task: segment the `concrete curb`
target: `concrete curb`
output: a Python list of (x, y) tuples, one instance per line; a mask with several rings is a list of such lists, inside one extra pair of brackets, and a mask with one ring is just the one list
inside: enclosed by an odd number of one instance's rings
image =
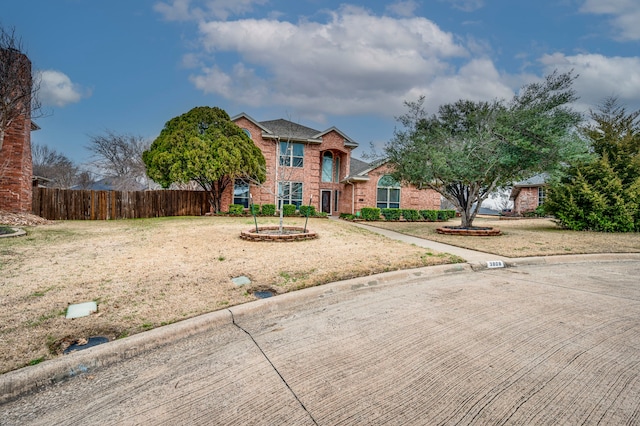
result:
[[(412, 281), (429, 279), (448, 274), (473, 272), (488, 269), (486, 263), (458, 263), (395, 271), (345, 280), (283, 294), (276, 297), (254, 301), (206, 314), (97, 346), (49, 360), (34, 366), (29, 366), (0, 375), (0, 404), (7, 402), (36, 389), (140, 355), (167, 344), (204, 332), (231, 324), (245, 316), (275, 311), (286, 304), (299, 303), (321, 297), (346, 295), (354, 291), (373, 291), (378, 287), (398, 285)], [(640, 253), (622, 254), (570, 255), (511, 259), (504, 265), (508, 267), (516, 267), (520, 265), (527, 265), (616, 261), (640, 261)]]
[(0, 404), (7, 402), (36, 389), (140, 355), (167, 344), (210, 330), (232, 324), (234, 319), (247, 315), (276, 310), (281, 306), (294, 302), (308, 300), (330, 294), (344, 293), (365, 288), (372, 288), (377, 285), (396, 285), (412, 279), (423, 279), (451, 273), (471, 272), (469, 264), (449, 264), (408, 270), (395, 271), (341, 281), (283, 294), (276, 297), (254, 301), (206, 314), (124, 338), (55, 358), (33, 366), (29, 366), (0, 375)]

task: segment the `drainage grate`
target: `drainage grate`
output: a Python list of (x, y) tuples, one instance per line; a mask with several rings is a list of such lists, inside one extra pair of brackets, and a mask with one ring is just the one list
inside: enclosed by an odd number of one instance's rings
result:
[(81, 344), (77, 342), (71, 345), (66, 349), (64, 350), (63, 354), (68, 354), (72, 352), (90, 348), (101, 344), (109, 342), (109, 338), (101, 336), (94, 336), (96, 337), (91, 337), (87, 340)]
[(253, 293), (256, 298), (261, 299), (268, 298), (274, 296), (274, 293), (271, 291), (256, 291)]
[(505, 266), (503, 261), (499, 260), (496, 260), (492, 261), (487, 261), (487, 267), (490, 268), (504, 268)]

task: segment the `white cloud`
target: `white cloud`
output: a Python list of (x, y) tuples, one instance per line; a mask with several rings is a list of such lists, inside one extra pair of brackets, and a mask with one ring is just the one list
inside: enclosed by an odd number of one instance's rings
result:
[(568, 56), (557, 53), (552, 55), (545, 55), (540, 60), (545, 68), (545, 72), (549, 73), (556, 69), (561, 72), (566, 72), (572, 70), (579, 76), (574, 85), (577, 93), (580, 97), (579, 103), (580, 109), (585, 111), (601, 103), (606, 97), (614, 96), (631, 109), (640, 109), (638, 102), (640, 98), (640, 57), (608, 57), (597, 54), (583, 54)]
[(640, 7), (640, 3), (636, 0), (586, 0), (580, 8), (580, 12), (602, 15), (612, 15), (610, 22), (617, 32), (617, 38), (624, 41), (640, 40)]
[[(417, 86), (440, 94), (453, 92), (447, 87), (433, 88), (431, 84), (440, 80), (441, 75), (456, 74), (456, 70), (448, 61), (468, 57), (468, 50), (456, 43), (452, 34), (442, 31), (433, 22), (421, 17), (399, 19), (376, 16), (361, 8), (345, 6), (337, 11), (329, 13), (327, 23), (304, 21), (297, 23), (263, 19), (251, 19), (232, 21), (213, 21), (199, 24), (203, 45), (207, 51), (217, 56), (229, 52), (238, 54), (243, 62), (232, 69), (225, 69), (222, 63), (204, 68), (200, 74), (192, 76), (191, 81), (201, 90), (254, 106), (281, 105), (294, 108), (309, 115), (375, 113), (394, 115), (401, 109), (403, 101), (413, 95)], [(492, 87), (493, 81), (478, 85), (478, 89)]]
[(45, 70), (39, 72), (40, 85), (38, 95), (41, 102), (45, 105), (53, 105), (61, 107), (71, 103), (77, 102), (84, 97), (90, 96), (89, 92), (82, 89), (79, 85), (72, 83), (71, 79), (65, 74), (59, 71), (51, 70)]
[(406, 17), (410, 17), (414, 15), (414, 13), (418, 6), (417, 2), (413, 0), (406, 0), (404, 1), (400, 0), (387, 6), (386, 9), (387, 12), (397, 16)]
[(471, 12), (479, 9), (484, 7), (484, 0), (439, 0), (444, 1), (449, 3), (455, 8), (467, 12)]
[(268, 0), (170, 0), (167, 2), (159, 2), (154, 5), (154, 10), (164, 16), (165, 20), (174, 21), (202, 20), (205, 19), (214, 18), (224, 20), (228, 19), (231, 15), (241, 15), (253, 10), (253, 5), (264, 5)]

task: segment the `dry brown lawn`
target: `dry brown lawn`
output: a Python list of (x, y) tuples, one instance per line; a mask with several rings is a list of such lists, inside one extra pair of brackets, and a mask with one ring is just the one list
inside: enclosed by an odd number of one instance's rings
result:
[[(310, 219), (309, 228), (319, 233), (319, 239), (293, 243), (247, 242), (239, 238), (241, 230), (252, 228), (253, 220), (249, 218), (201, 217), (106, 221), (70, 221), (25, 228), (29, 234), (22, 237), (0, 239), (0, 373), (57, 356), (66, 345), (91, 336), (105, 336), (114, 339), (256, 299), (252, 293), (260, 289), (280, 293), (343, 279), (393, 270), (455, 262), (460, 259), (389, 239), (342, 221)], [(96, 300), (99, 313), (83, 318), (65, 319), (67, 305)], [(246, 275), (253, 284), (238, 287), (230, 279)], [(302, 225), (302, 219), (286, 219), (287, 225)], [(276, 219), (262, 219), (259, 224), (276, 223)]]
[[(436, 232), (437, 227), (443, 226), (443, 223), (415, 222), (375, 222), (370, 224), (410, 235), (456, 246), (508, 257), (521, 257), (572, 254), (603, 253), (640, 253), (640, 233), (613, 233), (579, 232), (560, 229), (551, 219), (529, 219), (503, 220), (493, 217), (477, 217), (474, 221), (474, 226), (483, 227), (496, 227), (502, 230), (502, 235), (495, 237), (472, 237), (443, 235)], [(459, 225), (459, 219), (452, 219), (446, 225)]]

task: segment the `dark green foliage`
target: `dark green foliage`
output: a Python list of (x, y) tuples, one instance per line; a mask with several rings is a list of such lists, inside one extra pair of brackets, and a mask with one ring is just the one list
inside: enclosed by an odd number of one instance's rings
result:
[(402, 214), (402, 210), (397, 208), (383, 208), (382, 210), (381, 208), (381, 213), (385, 220), (391, 221), (395, 221), (400, 220)]
[(381, 212), (380, 208), (364, 207), (360, 211), (362, 219), (363, 219), (367, 221), (375, 221), (380, 220), (380, 214)]
[(422, 217), (418, 211), (413, 209), (403, 209), (402, 212), (402, 217), (407, 221), (417, 221), (422, 220)]
[(567, 106), (577, 99), (571, 86), (575, 78), (570, 73), (564, 74), (552, 73), (543, 82), (526, 85), (510, 102), (503, 101), (481, 102), (463, 100), (440, 106), (436, 114), (429, 116), (423, 107), (424, 98), (406, 104), (410, 112), (398, 118), (401, 125), (385, 148), (386, 156), (394, 170), (393, 177), (400, 181), (437, 191), (460, 211), (462, 226), (471, 226), (481, 204), (495, 189), (534, 174), (553, 170), (576, 156), (586, 152), (585, 142), (576, 136), (575, 129), (582, 117)]
[(235, 178), (262, 183), (266, 178), (266, 163), (262, 152), (245, 133), (233, 122), (225, 111), (216, 107), (197, 107), (168, 121), (149, 149), (143, 153), (143, 158), (149, 177), (166, 188), (173, 183), (186, 183), (194, 181), (208, 192), (212, 208), (216, 213), (220, 212), (222, 196), (226, 188), (233, 184)]
[(265, 216), (274, 216), (276, 212), (276, 205), (274, 204), (264, 204), (262, 207), (262, 215)]
[(250, 213), (253, 215), (260, 215), (260, 205), (258, 204), (251, 204), (250, 207)]
[(308, 216), (312, 217), (316, 215), (316, 213), (315, 206), (309, 205), (301, 205), (299, 209), (300, 215), (304, 216)]
[(440, 221), (446, 221), (450, 219), (450, 215), (449, 210), (441, 210), (437, 211), (437, 220)]
[(420, 213), (424, 220), (435, 222), (438, 218), (438, 211), (436, 210), (420, 210), (419, 214)]
[(346, 213), (340, 213), (339, 217), (342, 219), (348, 220), (352, 220), (356, 218), (357, 217), (352, 214)]
[(283, 204), (283, 215), (286, 216), (295, 216), (296, 214), (296, 206), (291, 204)]
[(585, 127), (582, 132), (589, 140), (597, 157), (590, 161), (577, 162), (569, 167), (565, 176), (549, 186), (544, 208), (546, 212), (554, 216), (558, 224), (566, 229), (611, 232), (623, 232), (640, 231), (640, 111), (628, 114), (624, 108), (619, 106), (615, 97), (606, 100), (598, 112), (591, 111), (592, 125)]
[(228, 211), (230, 215), (241, 215), (244, 213), (244, 209), (242, 205), (238, 204), (233, 204), (229, 205), (229, 211)]

